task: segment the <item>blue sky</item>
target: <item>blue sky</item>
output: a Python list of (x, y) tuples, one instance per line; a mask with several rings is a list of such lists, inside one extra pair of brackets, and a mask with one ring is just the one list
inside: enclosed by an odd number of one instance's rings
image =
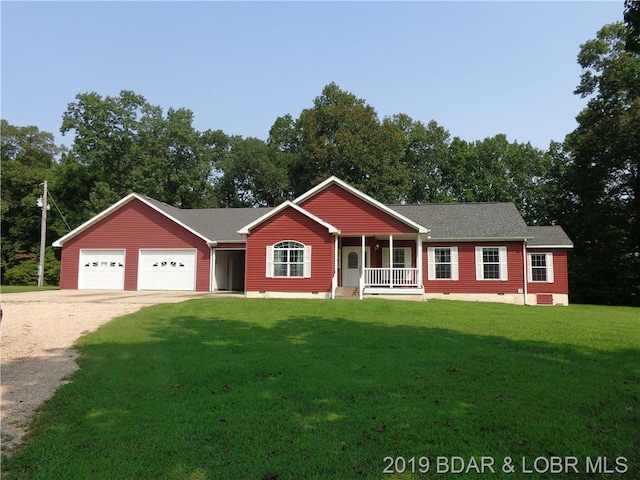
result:
[(551, 140), (561, 141), (575, 126), (575, 117), (586, 101), (573, 94), (581, 71), (576, 59), (580, 44), (592, 38), (604, 24), (622, 20), (623, 1), (573, 2), (21, 2), (0, 1), (2, 53), (1, 68), (1, 116), (17, 126), (35, 125), (56, 135), (57, 143), (72, 144), (72, 135), (60, 136), (61, 116), (76, 94), (93, 91), (103, 96), (116, 95), (125, 88), (142, 95), (152, 104), (167, 109), (185, 107), (194, 112), (194, 125), (198, 130), (221, 129), (227, 134), (265, 139), (276, 118), (288, 113), (297, 118), (302, 109), (310, 107), (325, 85), (334, 82), (374, 107), (380, 118), (402, 112), (425, 123), (433, 119), (455, 136), (471, 141), (505, 133), (510, 141), (529, 142), (545, 149)]

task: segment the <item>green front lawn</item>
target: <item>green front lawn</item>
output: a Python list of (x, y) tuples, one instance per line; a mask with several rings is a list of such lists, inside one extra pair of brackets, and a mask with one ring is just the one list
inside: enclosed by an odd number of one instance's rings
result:
[(33, 286), (8, 285), (7, 285), (2, 285), (0, 288), (0, 293), (7, 294), (12, 293), (29, 292), (47, 290), (59, 290), (59, 286), (45, 286), (41, 287)]
[[(502, 479), (640, 478), (640, 313), (639, 309), (589, 306), (532, 307), (456, 302), (250, 300), (221, 298), (152, 307), (116, 320), (80, 340), (80, 369), (40, 412), (27, 447), (2, 464), (8, 479), (346, 479), (355, 478)], [(437, 468), (438, 456), (472, 458), (489, 457), (484, 475), (472, 468), (466, 473), (446, 474), (443, 462)], [(535, 473), (535, 458), (575, 457), (577, 473), (565, 466), (568, 474)], [(600, 469), (629, 469), (625, 474), (585, 474), (587, 459), (607, 456)], [(506, 476), (501, 469), (507, 456), (512, 458), (516, 472)], [(384, 474), (384, 467), (401, 470), (403, 465), (406, 473)], [(429, 458), (429, 473), (417, 474), (426, 463)]]

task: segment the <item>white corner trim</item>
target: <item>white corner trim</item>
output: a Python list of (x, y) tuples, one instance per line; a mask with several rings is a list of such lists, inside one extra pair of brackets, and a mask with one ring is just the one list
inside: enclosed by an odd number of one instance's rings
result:
[(286, 201), (281, 204), (236, 232), (245, 235), (249, 235), (251, 230), (256, 226), (262, 223), (285, 209), (290, 207), (326, 228), (330, 233), (339, 234), (340, 230), (327, 222), (326, 222), (298, 205), (290, 201)]
[(395, 211), (389, 207), (369, 196), (335, 176), (332, 176), (327, 179), (295, 199), (293, 203), (298, 204), (314, 196), (321, 191), (334, 184), (336, 184), (368, 203), (376, 207), (389, 215), (406, 224), (414, 228), (420, 233), (428, 234), (431, 230), (415, 222)]

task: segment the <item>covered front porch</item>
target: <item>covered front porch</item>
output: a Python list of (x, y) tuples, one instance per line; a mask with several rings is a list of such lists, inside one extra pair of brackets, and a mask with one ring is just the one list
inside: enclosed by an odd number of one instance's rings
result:
[(382, 296), (397, 295), (424, 295), (422, 268), (422, 243), (424, 234), (397, 234), (346, 236), (336, 236), (335, 245), (336, 266), (334, 279), (333, 298), (338, 287), (351, 287), (360, 299), (368, 295), (378, 295)]

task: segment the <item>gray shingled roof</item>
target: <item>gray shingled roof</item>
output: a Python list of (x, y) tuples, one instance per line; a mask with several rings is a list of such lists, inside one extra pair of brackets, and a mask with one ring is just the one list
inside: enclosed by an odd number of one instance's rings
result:
[(426, 227), (431, 230), (430, 235), (431, 239), (523, 239), (531, 236), (528, 228), (514, 204), (510, 203), (449, 203), (447, 204), (397, 205), (389, 206), (402, 215)]
[[(529, 238), (529, 246), (543, 246), (547, 245), (566, 246), (573, 245), (561, 227), (531, 227), (526, 225), (514, 204), (510, 203), (451, 203), (447, 204), (402, 205), (389, 205), (390, 208), (411, 220), (431, 230), (430, 234), (431, 240), (446, 239), (520, 239)], [(182, 209), (176, 208), (146, 196), (148, 202), (206, 238), (220, 242), (243, 240), (237, 231), (270, 211), (272, 207), (256, 208)]]
[(206, 209), (180, 209), (145, 196), (145, 199), (164, 212), (192, 229), (204, 237), (218, 242), (243, 240), (243, 237), (236, 232), (242, 228), (252, 222), (269, 211), (272, 207), (256, 208), (228, 208)]
[(527, 242), (529, 247), (546, 246), (559, 246), (572, 247), (573, 244), (561, 226), (530, 226), (528, 228), (533, 238)]

